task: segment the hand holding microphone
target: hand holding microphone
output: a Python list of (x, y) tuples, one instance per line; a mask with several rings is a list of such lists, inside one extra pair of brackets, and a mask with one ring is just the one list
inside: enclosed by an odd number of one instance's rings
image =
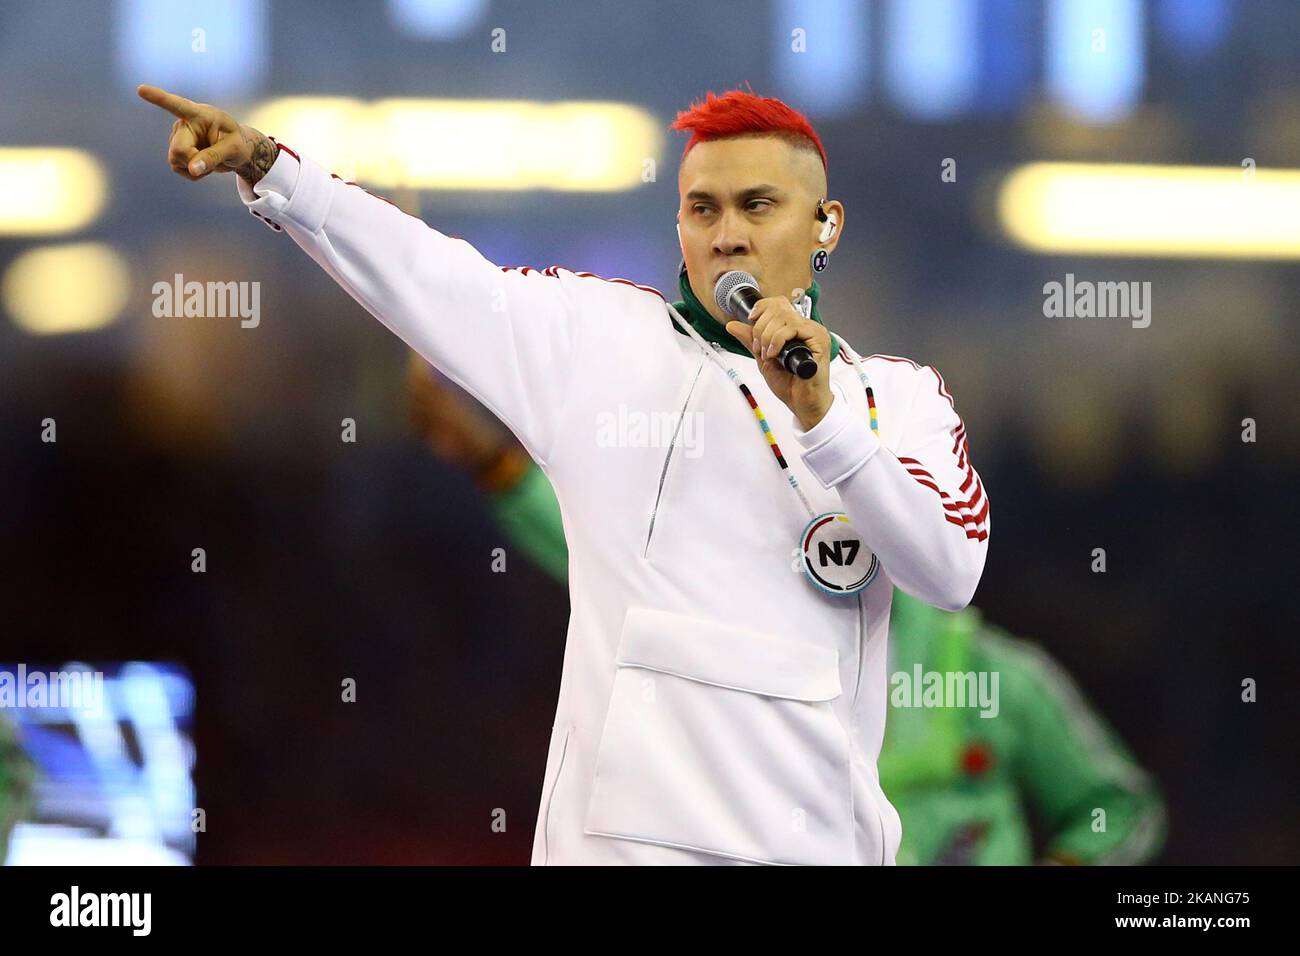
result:
[[(734, 270), (721, 275), (715, 286), (715, 302), (721, 309), (740, 321), (752, 326), (751, 314), (763, 297), (753, 276), (743, 271)], [(800, 338), (791, 338), (780, 347), (779, 363), (787, 372), (804, 380), (812, 378), (817, 372), (818, 365), (809, 347)]]
[(728, 272), (715, 285), (715, 302), (736, 319), (725, 327), (743, 345), (759, 344), (761, 348), (755, 355), (759, 369), (770, 389), (794, 413), (805, 432), (815, 426), (831, 407), (830, 371), (831, 337), (824, 325), (799, 313), (789, 299), (780, 296), (763, 298), (752, 276), (742, 272)]

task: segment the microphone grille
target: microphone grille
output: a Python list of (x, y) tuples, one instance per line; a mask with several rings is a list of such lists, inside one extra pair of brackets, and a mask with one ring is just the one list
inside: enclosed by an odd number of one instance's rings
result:
[(744, 286), (749, 286), (758, 291), (758, 285), (756, 279), (749, 273), (737, 270), (733, 270), (723, 274), (718, 280), (715, 286), (715, 302), (720, 309), (730, 314), (734, 314), (730, 301), (731, 296), (735, 290)]

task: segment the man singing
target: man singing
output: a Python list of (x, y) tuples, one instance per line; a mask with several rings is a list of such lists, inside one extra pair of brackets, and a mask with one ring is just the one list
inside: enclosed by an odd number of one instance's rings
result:
[[(886, 712), (886, 643), (893, 586), (939, 609), (956, 610), (970, 603), (984, 567), (989, 529), (989, 503), (970, 459), (965, 430), (939, 372), (904, 358), (860, 354), (825, 326), (817, 281), (844, 232), (845, 206), (827, 198), (826, 151), (807, 119), (780, 101), (738, 91), (709, 96), (678, 115), (671, 128), (689, 133), (679, 172), (680, 302), (640, 284), (565, 270), (497, 267), (463, 239), (448, 237), (211, 106), (142, 85), (139, 94), (176, 116), (168, 146), (169, 165), (189, 180), (231, 170), (248, 210), (290, 237), (371, 314), (508, 424), (556, 490), (568, 543), (571, 620), (532, 857), (537, 864), (893, 864), (901, 837), (900, 818), (880, 789), (876, 767)], [(808, 349), (811, 376), (793, 374), (782, 353), (789, 343)], [(758, 290), (747, 303), (714, 294), (737, 280)], [(668, 433), (642, 426), (669, 417)]]

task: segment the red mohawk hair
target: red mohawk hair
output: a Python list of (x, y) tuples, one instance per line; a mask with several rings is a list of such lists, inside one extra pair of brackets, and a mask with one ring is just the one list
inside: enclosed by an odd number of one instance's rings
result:
[(683, 160), (697, 143), (739, 136), (765, 134), (779, 136), (797, 148), (815, 148), (826, 170), (827, 156), (820, 138), (806, 117), (778, 99), (760, 97), (750, 92), (734, 89), (718, 96), (709, 90), (704, 100), (697, 100), (690, 109), (679, 112), (670, 129), (693, 133), (682, 153)]

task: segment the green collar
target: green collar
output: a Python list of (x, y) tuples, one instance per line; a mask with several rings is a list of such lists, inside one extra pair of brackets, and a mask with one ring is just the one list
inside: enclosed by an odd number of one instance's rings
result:
[[(683, 268), (679, 275), (679, 288), (684, 300), (672, 303), (674, 307), (706, 341), (720, 344), (725, 350), (753, 359), (753, 355), (742, 346), (701, 304), (691, 288), (687, 271)], [(811, 318), (821, 324), (825, 325), (818, 309), (820, 289), (815, 279), (805, 292), (812, 301)], [(838, 357), (839, 343), (832, 336), (831, 345), (831, 361)], [(673, 321), (672, 326), (681, 334), (687, 334)]]

